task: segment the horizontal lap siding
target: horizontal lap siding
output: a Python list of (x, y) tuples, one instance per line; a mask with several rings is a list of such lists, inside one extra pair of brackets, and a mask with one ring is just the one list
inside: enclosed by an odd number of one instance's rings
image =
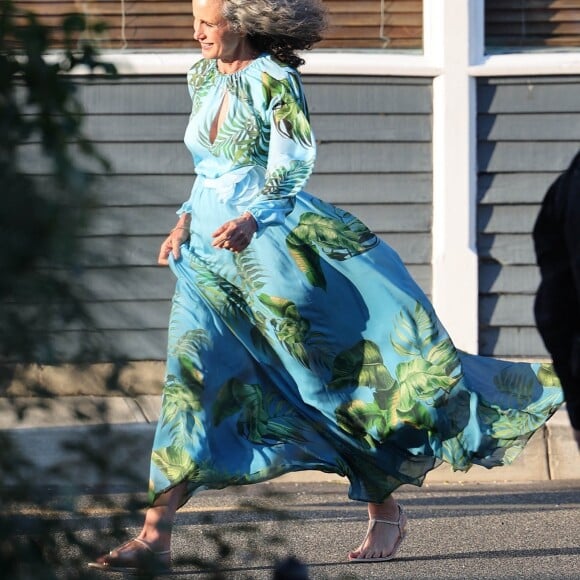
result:
[(540, 279), (533, 246), (532, 231), (543, 198), (550, 184), (565, 169), (580, 146), (580, 77), (538, 77), (511, 79), (480, 79), (478, 86), (478, 207), (479, 300), (480, 354), (510, 357), (546, 357), (547, 353), (535, 326), (533, 304)]
[[(123, 77), (116, 81), (100, 79), (90, 82), (80, 79), (78, 94), (86, 111), (85, 129), (100, 151), (113, 163), (112, 175), (97, 175), (96, 203), (82, 241), (82, 284), (90, 291), (89, 308), (106, 342), (131, 360), (160, 359), (165, 358), (166, 327), (174, 284), (173, 275), (165, 268), (155, 266), (159, 244), (175, 221), (175, 210), (187, 199), (194, 179), (191, 158), (182, 141), (191, 103), (183, 76), (158, 77)], [(431, 144), (431, 81), (399, 78), (371, 79), (308, 76), (305, 81), (313, 125), (318, 143), (317, 167), (305, 189), (356, 214), (398, 251), (425, 292), (431, 293), (431, 217), (432, 211)], [(47, 167), (38, 162), (38, 144), (30, 143), (21, 149), (29, 171), (40, 182), (46, 179)], [(66, 351), (80, 338), (80, 330), (73, 325), (58, 331), (55, 340)]]

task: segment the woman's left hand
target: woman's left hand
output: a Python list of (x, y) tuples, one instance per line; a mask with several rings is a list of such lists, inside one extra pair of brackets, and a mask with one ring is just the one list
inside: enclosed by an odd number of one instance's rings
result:
[(212, 235), (213, 239), (212, 246), (217, 248), (224, 249), (237, 253), (243, 251), (249, 245), (254, 234), (257, 230), (257, 225), (253, 216), (248, 211), (239, 217), (225, 223), (216, 230)]

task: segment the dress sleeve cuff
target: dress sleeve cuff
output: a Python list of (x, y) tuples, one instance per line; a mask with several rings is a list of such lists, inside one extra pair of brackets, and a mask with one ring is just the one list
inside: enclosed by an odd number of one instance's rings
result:
[(192, 213), (192, 209), (191, 204), (188, 200), (182, 204), (182, 205), (176, 212), (176, 214), (180, 216), (185, 213)]
[(286, 198), (287, 199), (262, 202), (258, 205), (247, 210), (253, 217), (257, 226), (256, 236), (260, 237), (269, 226), (282, 224), (285, 220), (287, 215), (293, 210), (295, 200)]

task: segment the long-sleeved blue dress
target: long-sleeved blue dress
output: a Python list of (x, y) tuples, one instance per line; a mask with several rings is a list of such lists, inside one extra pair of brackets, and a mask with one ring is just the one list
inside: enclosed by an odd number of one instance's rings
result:
[[(189, 200), (177, 211), (191, 213), (190, 241), (182, 246), (182, 258), (169, 261), (177, 280), (170, 321), (166, 379), (161, 413), (152, 450), (150, 500), (174, 486), (187, 481), (188, 496), (197, 490), (263, 481), (294, 470), (323, 470), (348, 477), (351, 499), (380, 502), (401, 484), (420, 485), (426, 473), (443, 460), (462, 471), (477, 463), (489, 467), (509, 463), (562, 402), (562, 392), (551, 365), (515, 363), (470, 355), (457, 350), (436, 316), (427, 298), (410, 276), (397, 254), (354, 216), (302, 191), (315, 161), (315, 145), (298, 71), (264, 54), (238, 73), (220, 74), (215, 60), (201, 60), (188, 73), (192, 110), (185, 137), (197, 174)], [(249, 210), (259, 226), (249, 247), (238, 255), (212, 246), (212, 233), (225, 222)]]

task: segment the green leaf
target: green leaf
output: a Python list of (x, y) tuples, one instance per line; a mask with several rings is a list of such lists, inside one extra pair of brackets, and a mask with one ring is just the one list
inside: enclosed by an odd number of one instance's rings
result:
[(466, 470), (471, 466), (471, 462), (467, 459), (467, 455), (463, 446), (461, 443), (461, 436), (460, 436), (443, 441), (442, 445), (441, 458), (451, 465), (454, 470)]
[(269, 106), (274, 99), (278, 101), (273, 111), (274, 126), (279, 133), (286, 138), (293, 140), (303, 147), (307, 147), (312, 146), (312, 137), (310, 125), (307, 117), (301, 105), (294, 96), (290, 83), (286, 80), (280, 80), (273, 77), (265, 72), (262, 72), (262, 87), (266, 102)]
[(279, 342), (287, 352), (302, 364), (308, 368), (310, 367), (310, 358), (306, 343), (316, 349), (320, 348), (318, 344), (310, 344), (317, 338), (310, 331), (310, 325), (309, 321), (301, 316), (295, 304), (288, 300), (283, 298), (262, 294), (257, 298), (277, 317), (269, 320)]
[(237, 286), (210, 269), (196, 258), (193, 256), (190, 261), (190, 266), (197, 272), (197, 283), (204, 296), (212, 306), (220, 315), (225, 320), (236, 320), (243, 316), (251, 322), (254, 320), (253, 313), (242, 292)]
[(508, 410), (500, 412), (500, 418), (492, 424), (492, 430), (493, 436), (498, 439), (509, 440), (513, 440), (525, 435), (530, 435), (545, 423), (546, 417), (544, 413), (535, 414), (517, 410)]
[(436, 420), (431, 413), (428, 406), (420, 403), (416, 402), (412, 407), (405, 411), (399, 410), (398, 415), (399, 419), (418, 429), (423, 429), (432, 430), (436, 424)]
[(458, 377), (453, 377), (448, 375), (444, 368), (434, 365), (424, 359), (416, 358), (408, 362), (399, 363), (396, 371), (399, 383), (402, 389), (408, 390), (415, 398), (422, 399), (430, 399), (436, 396), (439, 391), (449, 392), (458, 381)]
[(326, 280), (321, 265), (320, 256), (315, 247), (307, 243), (304, 243), (297, 238), (293, 231), (286, 237), (286, 242), (290, 255), (294, 260), (299, 270), (305, 274), (307, 280), (315, 287), (326, 289)]
[(468, 425), (471, 415), (471, 395), (466, 389), (455, 389), (450, 396), (446, 395), (436, 399), (432, 407), (437, 414), (439, 426), (438, 430), (441, 437), (446, 439), (458, 435)]
[(152, 451), (152, 461), (165, 475), (170, 482), (175, 483), (181, 482), (187, 477), (191, 476), (196, 470), (196, 465), (186, 450), (182, 447), (169, 446), (169, 447), (159, 449)]
[(208, 93), (213, 87), (213, 78), (217, 74), (215, 67), (212, 66), (212, 62), (208, 59), (203, 59), (197, 63), (188, 76), (188, 82), (192, 97), (192, 115), (198, 113)]
[[(403, 356), (424, 356), (426, 350), (432, 348), (439, 335), (439, 328), (434, 315), (426, 310), (421, 303), (417, 301), (413, 312), (406, 308), (402, 309), (398, 316), (394, 334), (396, 336), (390, 340), (397, 353)], [(438, 353), (433, 353), (434, 357)]]
[(256, 258), (255, 253), (250, 245), (245, 251), (234, 254), (234, 261), (238, 275), (241, 281), (240, 285), (243, 295), (246, 297), (246, 301), (250, 302), (251, 298), (259, 293), (265, 284), (264, 280), (265, 276), (262, 271), (261, 264)]
[(526, 406), (525, 411), (528, 413), (536, 414), (540, 416), (545, 420), (546, 416), (556, 411), (563, 401), (563, 392), (560, 386), (555, 386), (553, 387), (545, 387), (543, 396), (535, 401)]
[(163, 390), (163, 404), (167, 407), (171, 406), (178, 412), (184, 412), (186, 413), (201, 411), (201, 394), (203, 390), (203, 385), (197, 383), (198, 389), (192, 389), (180, 382), (176, 376), (169, 375)]
[(278, 167), (266, 175), (266, 179), (261, 194), (262, 199), (275, 199), (296, 194), (309, 177), (313, 167), (313, 162), (310, 160), (305, 161), (301, 160), (292, 160), (286, 165)]
[[(289, 311), (291, 311), (295, 311), (295, 304), (287, 299), (275, 296), (271, 296), (266, 294), (260, 294), (258, 298), (260, 302), (267, 306), (272, 313), (276, 315), (281, 317), (285, 317)], [(290, 310), (292, 306), (294, 309)]]
[(537, 386), (536, 381), (536, 377), (530, 367), (526, 366), (514, 366), (502, 369), (498, 374), (493, 377), (493, 382), (496, 387), (497, 391), (503, 395), (501, 405), (504, 409), (515, 407), (522, 408), (528, 405), (535, 398), (534, 394)]
[(539, 368), (537, 372), (537, 377), (539, 381), (542, 386), (547, 387), (553, 387), (561, 386), (561, 383), (558, 377), (552, 364), (542, 363)]
[(299, 225), (292, 230), (292, 237), (295, 245), (315, 245), (331, 259), (343, 261), (372, 249), (378, 242), (378, 238), (363, 225), (359, 226), (362, 222), (353, 220), (345, 222), (339, 219), (311, 212), (304, 212), (300, 217)]
[(376, 408), (361, 400), (352, 400), (342, 404), (334, 410), (338, 426), (355, 437), (365, 439), (370, 428), (375, 419), (380, 417), (380, 413)]
[(213, 422), (214, 426), (218, 426), (223, 420), (241, 411), (240, 403), (237, 392), (242, 384), (238, 379), (233, 378), (224, 383), (218, 392), (212, 407)]
[(449, 338), (447, 338), (434, 345), (429, 351), (426, 358), (431, 363), (445, 369), (447, 373), (450, 373), (460, 365), (459, 357), (457, 351)]
[(339, 390), (348, 388), (365, 387), (387, 390), (391, 389), (395, 383), (384, 363), (378, 345), (371, 341), (362, 340), (349, 349), (342, 352), (335, 358), (332, 371), (332, 377), (328, 385), (329, 390)]

